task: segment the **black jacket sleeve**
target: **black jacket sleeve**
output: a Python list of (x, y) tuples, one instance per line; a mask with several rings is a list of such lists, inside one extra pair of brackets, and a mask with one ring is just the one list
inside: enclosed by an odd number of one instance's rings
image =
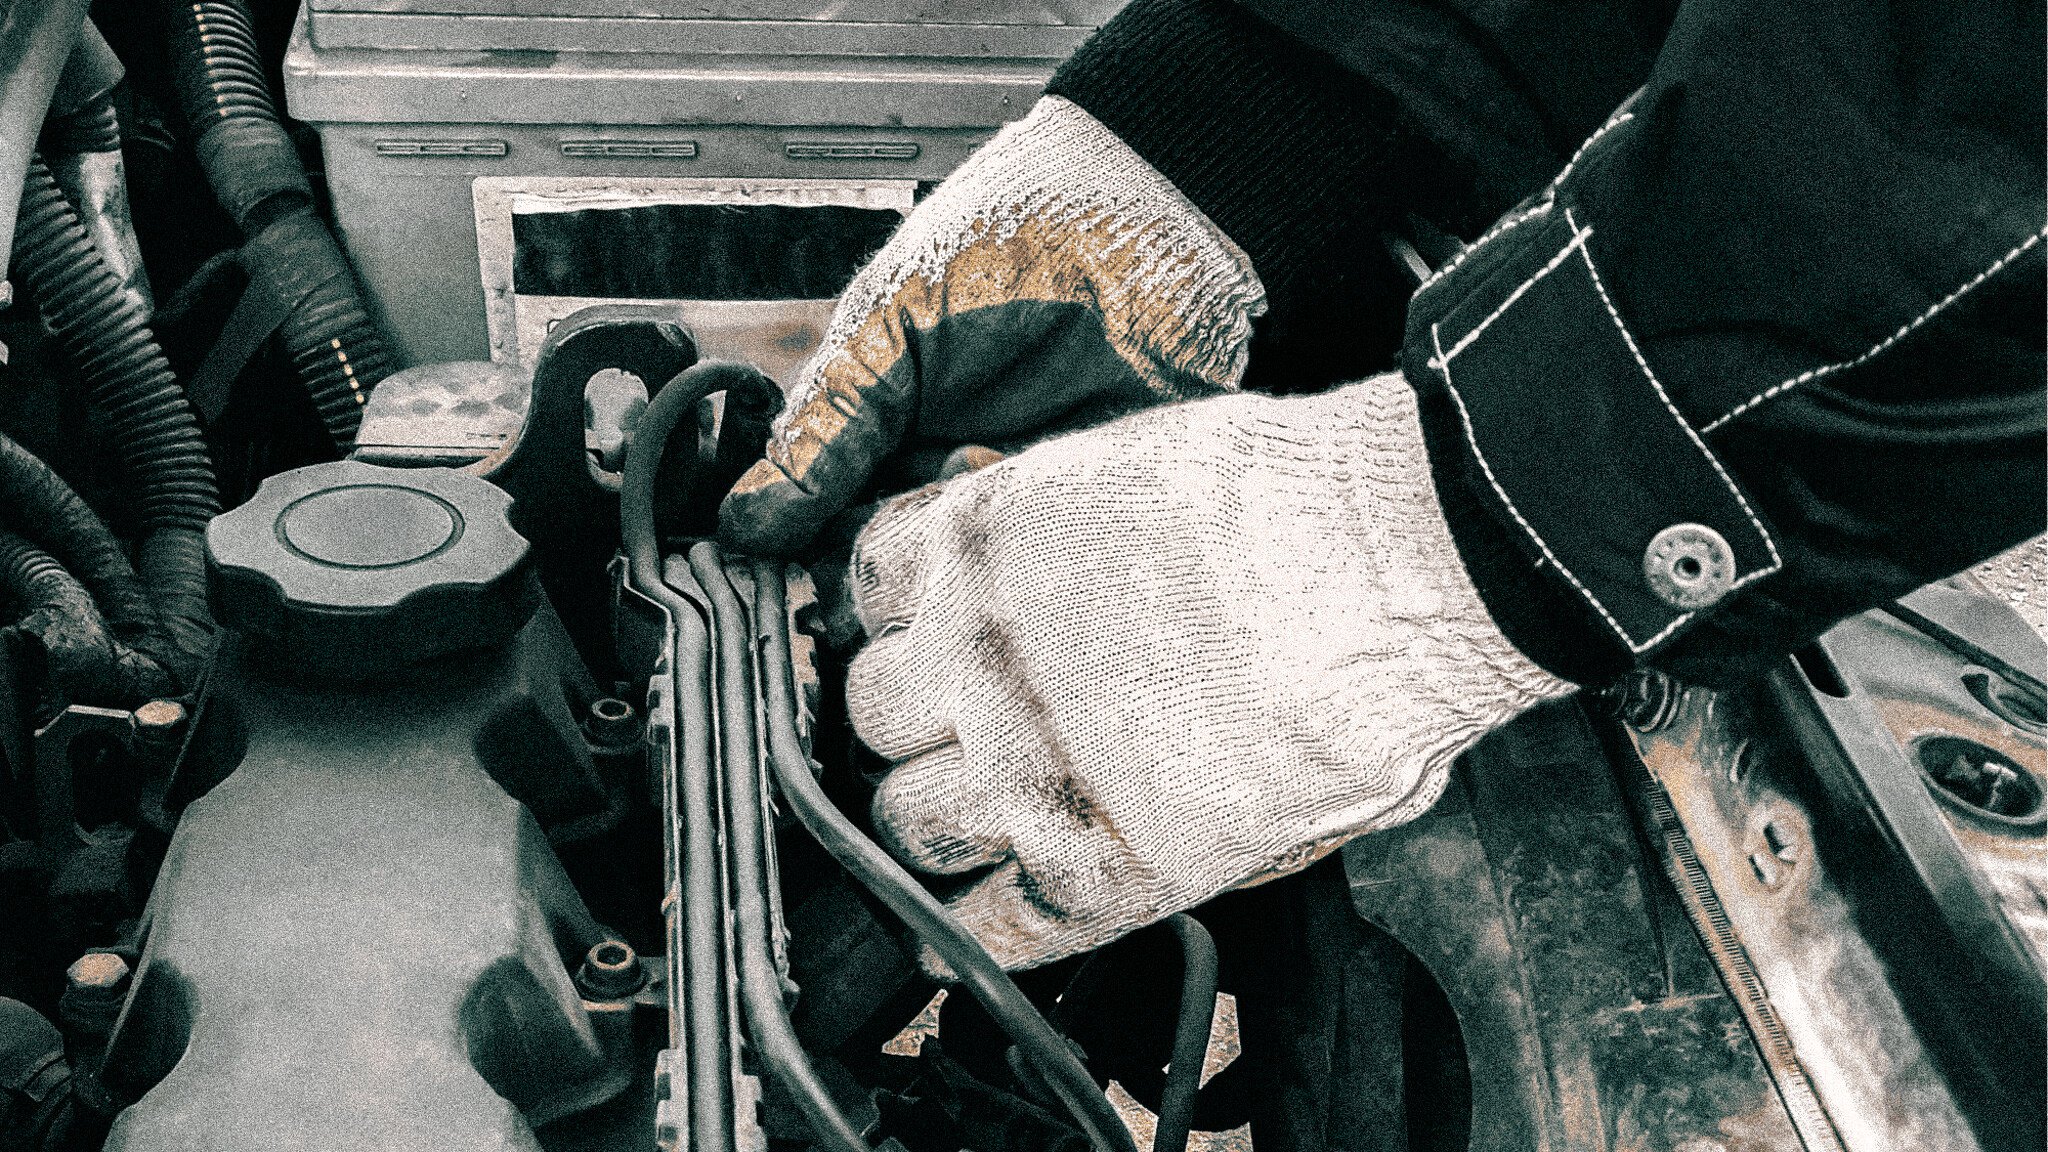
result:
[(1426, 402), (1440, 489), (1456, 487), (1467, 510), (1452, 526), (1498, 621), (1527, 653), (1582, 681), (1641, 662), (1709, 683), (1741, 678), (1840, 619), (1967, 567), (2042, 531), (2048, 497), (2043, 435), (2043, 24), (2038, 4), (1843, 6), (1770, 0), (1688, 0), (1643, 89), (1598, 129), (1553, 183), (1513, 211), (1413, 300), (1402, 365)]
[(1413, 276), (1388, 257), (1379, 235), (1420, 213), (1445, 232), (1471, 234), (1555, 172), (1556, 164), (1534, 163), (1520, 186), (1485, 197), (1476, 190), (1476, 166), (1455, 160), (1403, 118), (1401, 101), (1371, 78), (1225, 0), (1133, 0), (1056, 73), (1047, 91), (1079, 103), (1168, 177), (1250, 256), (1266, 290), (1268, 310), (1255, 330), (1247, 387), (1276, 391), (1302, 391), (1385, 370), (1397, 351)]
[(1399, 360), (1421, 397), (1438, 486), (1465, 561), (1501, 628), (1536, 661), (1582, 683), (1648, 663), (1706, 683), (1741, 678), (1839, 619), (1994, 554), (2043, 528), (2043, 26), (2038, 4), (1950, 5), (1925, 0), (1879, 7), (1733, 0), (1689, 0), (1678, 10), (1624, 0), (1574, 6), (1381, 0), (1136, 0), (1054, 82), (1131, 143), (1247, 249), (1274, 307), (1252, 365), (1314, 366), (1357, 374), (1374, 367), (1371, 310), (1387, 306), (1375, 233), (1414, 217), (1469, 238), (1475, 218), (1500, 219), (1413, 299)]

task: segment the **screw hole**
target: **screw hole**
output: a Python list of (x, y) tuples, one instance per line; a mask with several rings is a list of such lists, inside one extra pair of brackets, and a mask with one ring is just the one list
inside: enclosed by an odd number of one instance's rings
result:
[(1955, 736), (1933, 736), (1920, 741), (1915, 749), (1920, 766), (1936, 795), (1967, 814), (2001, 824), (2026, 825), (2039, 822), (2043, 813), (2043, 788), (2038, 778), (2011, 758), (1984, 745)]
[(2041, 698), (2020, 688), (2003, 678), (1982, 670), (1972, 670), (1963, 674), (1962, 682), (1975, 700), (1989, 711), (2016, 727), (2035, 734), (2048, 733), (2048, 709)]

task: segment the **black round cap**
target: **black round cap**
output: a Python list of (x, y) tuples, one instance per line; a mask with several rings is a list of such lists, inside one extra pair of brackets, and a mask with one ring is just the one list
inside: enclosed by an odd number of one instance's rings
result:
[(490, 646), (507, 642), (537, 607), (539, 596), (526, 541), (509, 524), (510, 495), (478, 477), (444, 468), (400, 469), (344, 461), (301, 468), (266, 479), (250, 502), (215, 518), (205, 532), (214, 612), (225, 626), (259, 639), (308, 671), (360, 676), (418, 663), (461, 649)]

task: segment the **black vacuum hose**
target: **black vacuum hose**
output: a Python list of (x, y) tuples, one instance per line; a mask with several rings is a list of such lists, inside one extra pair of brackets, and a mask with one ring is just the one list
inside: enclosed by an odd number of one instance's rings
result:
[(159, 614), (133, 570), (117, 539), (87, 504), (47, 464), (4, 434), (0, 434), (0, 520), (46, 551), (84, 583), (115, 633), (123, 640), (136, 640), (159, 626)]
[(391, 357), (362, 301), (351, 268), (327, 226), (314, 213), (312, 190), (270, 96), (249, 15), (240, 0), (166, 0), (173, 71), (180, 102), (196, 136), (196, 151), (217, 198), (234, 219), (245, 237), (244, 259), (252, 277), (249, 291), (272, 291), (290, 308), (278, 334), (333, 441), (344, 453), (352, 442), (371, 388), (392, 371)]
[(85, 587), (52, 556), (15, 532), (0, 529), (0, 599), (14, 618), (13, 631), (33, 639), (41, 655), (44, 675), (58, 696), (65, 701), (134, 704), (174, 693), (176, 688), (161, 663), (116, 638)]
[[(139, 308), (101, 258), (74, 210), (40, 159), (33, 160), (24, 187), (14, 243), (15, 268), (69, 360), (82, 375), (104, 433), (125, 472), (143, 533), (138, 568), (162, 623), (135, 645), (161, 662), (180, 685), (189, 685), (211, 646), (211, 619), (207, 604), (202, 532), (220, 508), (214, 473), (196, 418)], [(70, 569), (88, 583), (101, 577), (96, 567), (81, 565)]]
[(52, 117), (46, 121), (39, 142), (39, 150), (49, 154), (107, 153), (121, 151), (119, 118), (110, 94), (106, 94), (67, 114)]

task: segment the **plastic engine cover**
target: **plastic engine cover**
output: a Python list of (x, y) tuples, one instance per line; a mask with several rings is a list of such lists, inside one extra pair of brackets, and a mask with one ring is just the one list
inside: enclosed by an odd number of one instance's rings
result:
[[(532, 643), (532, 633), (561, 627), (545, 606), (512, 637), (479, 632), (474, 648), (429, 643), (412, 664), (379, 653), (385, 673), (360, 681), (361, 662), (339, 652), (331, 676), (304, 642), (350, 610), (404, 618), (430, 604), (461, 616), (460, 602), (527, 579), (523, 541), (504, 524), (505, 497), (480, 480), (437, 470), (400, 471), (345, 464), (304, 469), (265, 484), (274, 490), (216, 521), (208, 536), (218, 576), (246, 587), (216, 597), (228, 622), (245, 626), (223, 646), (203, 722), (231, 731), (238, 767), (186, 809), (150, 900), (134, 990), (113, 1035), (99, 1080), (126, 1108), (105, 1145), (112, 1152), (537, 1149), (532, 1127), (615, 1096), (630, 1079), (613, 1030), (593, 1024), (565, 964), (605, 935), (586, 912), (533, 816), (493, 779), (490, 730), (505, 698), (532, 680), (532, 653), (566, 647)], [(358, 518), (357, 530), (376, 539), (380, 512), (412, 516), (382, 538), (402, 544), (421, 531), (416, 504), (448, 513), (450, 540), (389, 547), (373, 566), (350, 554), (323, 579), (309, 577), (306, 525), (276, 522), (292, 508)], [(409, 557), (437, 566), (411, 590), (365, 609), (364, 580), (393, 589)], [(552, 749), (539, 741), (526, 754), (546, 758)]]

